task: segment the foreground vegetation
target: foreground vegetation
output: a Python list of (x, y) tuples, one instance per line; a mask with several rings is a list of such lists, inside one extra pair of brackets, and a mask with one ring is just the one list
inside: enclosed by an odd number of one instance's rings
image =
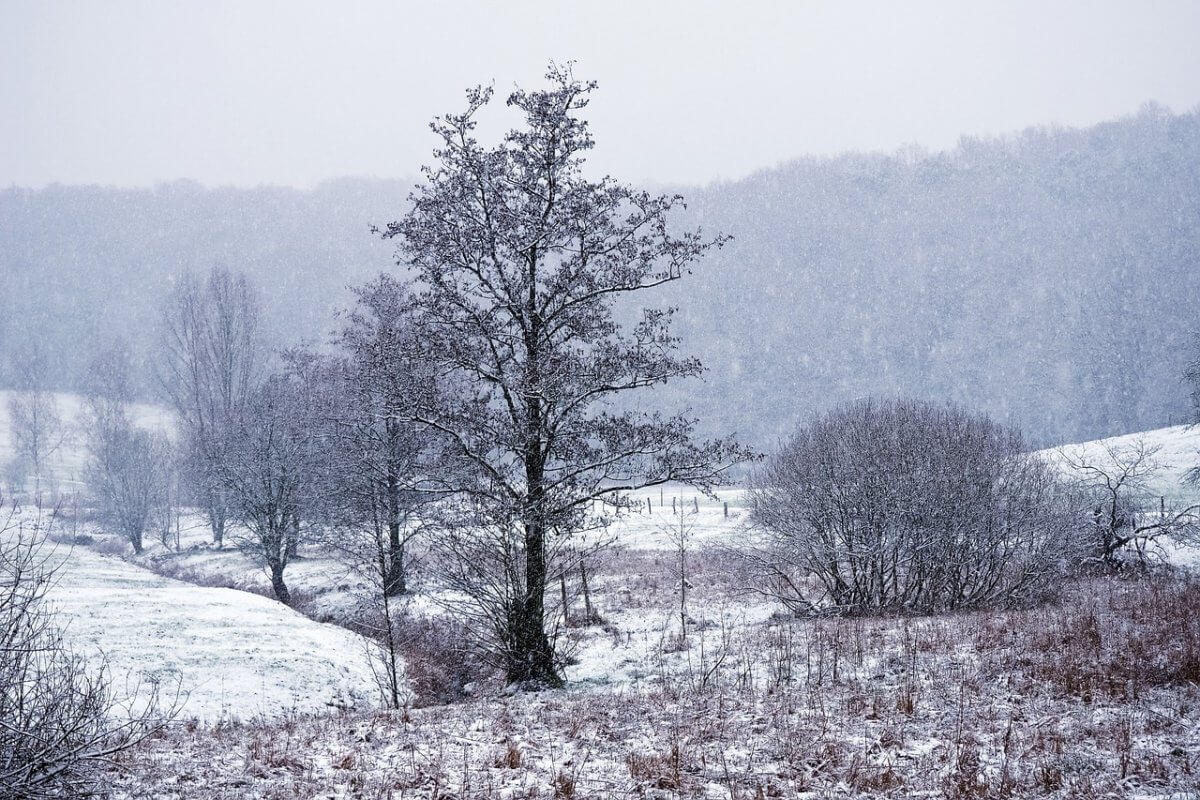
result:
[[(640, 679), (617, 685), (510, 695), (496, 693), (449, 705), (276, 722), (231, 721), (212, 726), (180, 724), (122, 758), (115, 778), (118, 796), (179, 798), (420, 797), (1030, 797), (1183, 797), (1199, 791), (1200, 620), (1191, 612), (1200, 602), (1200, 581), (1177, 573), (1132, 578), (1095, 577), (1071, 586), (1061, 602), (1030, 609), (891, 619), (800, 619), (780, 616), (734, 627), (703, 617), (687, 642), (666, 636)], [(705, 608), (716, 609), (732, 589), (713, 569), (702, 569), (693, 580)], [(670, 606), (673, 586), (645, 580), (637, 586), (642, 604)], [(604, 594), (603, 612), (610, 613), (622, 594)], [(644, 555), (645, 576), (654, 576), (654, 555)], [(621, 576), (610, 573), (597, 581), (609, 586)], [(609, 623), (615, 646), (623, 633)]]

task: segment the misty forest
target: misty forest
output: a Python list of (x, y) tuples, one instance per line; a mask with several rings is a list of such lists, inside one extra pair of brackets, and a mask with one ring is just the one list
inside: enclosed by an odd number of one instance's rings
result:
[(1153, 99), (1086, 125), (1031, 119), (1024, 126), (959, 136), (955, 145), (793, 155), (733, 177), (688, 181), (607, 174), (593, 160), (607, 146), (598, 104), (620, 102), (583, 61), (542, 61), (539, 70), (456, 87), (452, 108), (403, 107), (427, 154), (405, 177), (328, 177), (307, 188), (170, 179), (140, 186), (35, 179), (0, 187), (0, 796), (143, 798), (1181, 798), (1200, 796), (1200, 252), (1200, 105), (1179, 111)]

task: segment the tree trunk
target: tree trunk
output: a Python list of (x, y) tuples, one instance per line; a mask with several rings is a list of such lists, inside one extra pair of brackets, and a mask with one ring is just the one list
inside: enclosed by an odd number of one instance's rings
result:
[(219, 502), (214, 496), (209, 504), (208, 511), (213, 537), (213, 542), (219, 550), (223, 545), (226, 524), (224, 516), (219, 506)]
[(534, 686), (560, 687), (565, 684), (555, 668), (553, 649), (545, 630), (544, 605), (547, 578), (545, 544), (546, 530), (545, 459), (543, 432), (544, 412), (540, 397), (542, 383), (540, 346), (541, 324), (536, 296), (538, 256), (536, 245), (529, 252), (525, 305), (524, 310), (529, 326), (525, 336), (526, 356), (524, 379), (525, 428), (522, 457), (526, 480), (525, 504), (521, 510), (525, 550), (525, 576), (524, 595), (514, 607), (515, 619), (510, 619), (511, 647), (508, 656), (507, 678), (509, 683), (519, 683)]
[(590, 593), (587, 578), (587, 572), (585, 563), (581, 558), (580, 563), (580, 572), (581, 582), (585, 606), (586, 624), (591, 625), (596, 623), (598, 618), (590, 599)]
[(561, 603), (562, 603), (564, 626), (570, 628), (570, 620), (568, 596), (565, 575), (565, 570), (560, 575)]
[(273, 560), (269, 563), (272, 588), (275, 598), (286, 605), (290, 605), (290, 593), (283, 578), (284, 568), (283, 561)]
[(293, 512), (289, 517), (286, 525), (285, 532), (286, 560), (290, 562), (298, 556), (298, 550), (300, 539), (300, 518), (298, 512)]
[(384, 595), (389, 598), (401, 595), (407, 591), (404, 558), (404, 545), (401, 534), (399, 489), (399, 479), (395, 466), (389, 463), (386, 481), (386, 502), (388, 533), (388, 557), (384, 577)]
[(562, 687), (564, 684), (555, 667), (553, 649), (544, 628), (544, 595), (546, 588), (546, 578), (544, 529), (535, 522), (528, 522), (525, 529), (526, 568), (524, 597), (515, 605), (509, 621), (511, 645), (507, 660), (506, 677), (509, 683), (525, 684), (531, 687)]
[(397, 643), (395, 637), (395, 627), (393, 622), (389, 600), (386, 594), (383, 599), (384, 622), (386, 627), (386, 665), (385, 669), (387, 682), (387, 689), (390, 696), (390, 708), (397, 709), (401, 708), (401, 698), (399, 682), (399, 667), (397, 655)]

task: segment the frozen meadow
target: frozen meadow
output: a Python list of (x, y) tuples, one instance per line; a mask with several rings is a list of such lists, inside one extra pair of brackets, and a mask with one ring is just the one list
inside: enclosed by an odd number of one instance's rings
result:
[[(617, 545), (595, 564), (590, 593), (599, 619), (583, 625), (578, 581), (571, 579), (568, 600), (576, 622), (554, 628), (568, 658), (565, 690), (509, 695), (484, 674), (450, 705), (430, 705), (415, 694), (401, 711), (382, 711), (367, 639), (322, 619), (350, 624), (369, 586), (334, 555), (315, 547), (291, 567), (302, 614), (268, 598), (269, 582), (253, 561), (232, 547), (214, 549), (198, 514), (185, 515), (179, 552), (153, 541), (137, 559), (111, 534), (62, 508), (51, 531), (64, 562), (52, 598), (73, 646), (85, 653), (103, 652), (119, 687), (149, 681), (185, 697), (178, 726), (121, 759), (117, 796), (177, 798), (425, 796), (494, 797), (739, 797), (986, 796), (998, 785), (1014, 796), (1169, 798), (1200, 787), (1190, 770), (1200, 754), (1196, 685), (1170, 671), (1200, 652), (1166, 653), (1179, 626), (1192, 631), (1191, 606), (1200, 596), (1191, 578), (1159, 588), (1101, 578), (1078, 587), (1059, 605), (1027, 611), (969, 613), (910, 619), (797, 620), (752, 591), (731, 549), (751, 533), (740, 489), (709, 498), (680, 486), (643, 491), (609, 532)], [(1140, 440), (1157, 451), (1156, 493), (1187, 499), (1180, 479), (1200, 445), (1200, 432), (1179, 426), (1111, 440), (1063, 448), (1095, 459)], [(687, 629), (680, 622), (678, 538), (681, 520), (686, 531)], [(402, 614), (437, 621), (439, 612), (419, 583)], [(63, 465), (80, 462), (68, 446), (59, 456)], [(1174, 560), (1191, 561), (1191, 552), (1171, 551)], [(67, 545), (79, 533), (89, 545)]]

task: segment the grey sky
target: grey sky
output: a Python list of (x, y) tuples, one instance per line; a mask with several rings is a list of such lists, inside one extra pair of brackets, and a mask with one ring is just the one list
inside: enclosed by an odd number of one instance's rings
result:
[(307, 186), (332, 176), (412, 176), (434, 146), (426, 122), (436, 113), (460, 109), (465, 85), (494, 80), (498, 89), (537, 84), (548, 59), (577, 60), (576, 74), (602, 84), (590, 114), (598, 145), (592, 164), (627, 181), (695, 183), (738, 176), (803, 155), (856, 150), (891, 150), (913, 142), (935, 150), (952, 145), (961, 134), (1000, 133), (1047, 122), (1079, 126), (1131, 112), (1150, 99), (1182, 112), (1200, 105), (1200, 2), (730, 2), (447, 2), (443, 3), (163, 2), (0, 2), (0, 185), (40, 186), (50, 182), (141, 185), (188, 177), (209, 185), (274, 183)]

